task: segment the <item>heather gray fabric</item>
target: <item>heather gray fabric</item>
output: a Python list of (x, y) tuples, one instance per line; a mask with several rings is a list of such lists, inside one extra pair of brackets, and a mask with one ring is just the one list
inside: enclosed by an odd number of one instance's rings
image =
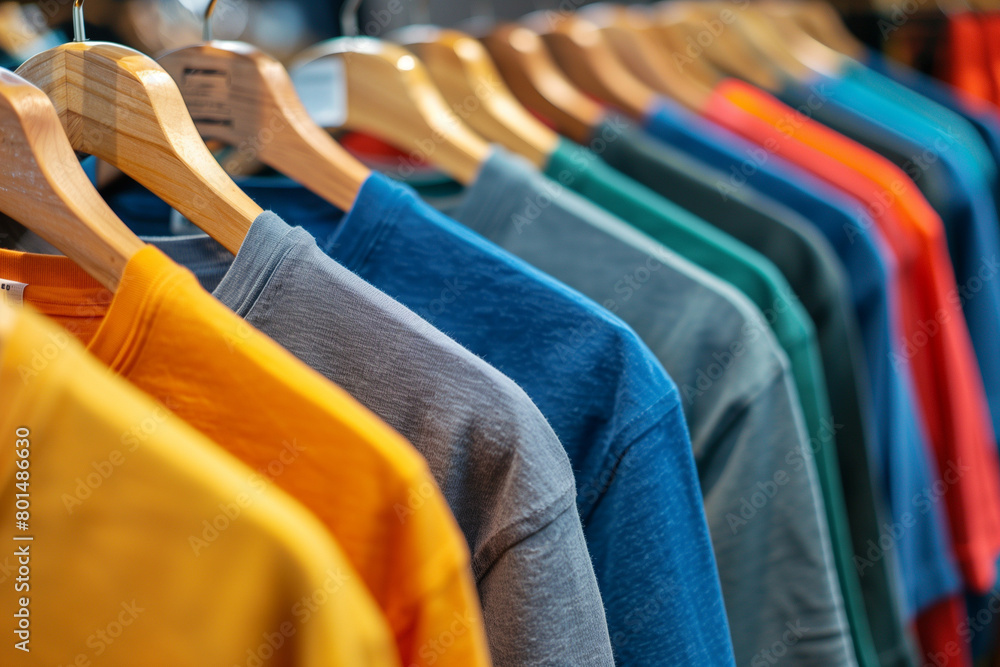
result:
[(798, 400), (784, 356), (760, 311), (732, 287), (711, 276), (658, 243), (537, 172), (530, 165), (497, 149), (483, 166), (477, 179), (446, 212), (477, 232), (604, 305), (630, 324), (658, 357), (682, 392), (734, 644), (737, 665), (768, 664), (768, 648), (781, 643), (783, 665), (854, 665), (853, 649), (836, 575), (822, 498)]
[(494, 665), (614, 665), (603, 607), (576, 508), (574, 474), (561, 443), (527, 395), (508, 378), (440, 332), (431, 325), (321, 252), (311, 235), (266, 211), (256, 219), (236, 258), (206, 236), (148, 239), (178, 262), (192, 268), (220, 301), (348, 392), (411, 441), (425, 458), (469, 543)]

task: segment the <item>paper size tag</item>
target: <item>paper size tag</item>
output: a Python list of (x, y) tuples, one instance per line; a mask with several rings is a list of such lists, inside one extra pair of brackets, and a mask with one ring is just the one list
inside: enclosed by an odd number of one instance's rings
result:
[(201, 125), (209, 125), (232, 126), (233, 122), (231, 109), (228, 102), (231, 79), (230, 71), (223, 69), (210, 69), (191, 67), (185, 67), (179, 84), (186, 104), (194, 122)]
[(309, 115), (318, 125), (328, 128), (338, 128), (345, 124), (347, 117), (347, 93), (343, 62), (337, 57), (326, 57), (305, 64), (293, 70), (290, 74), (298, 94)]
[(0, 297), (6, 305), (21, 307), (23, 304), (23, 293), (28, 284), (8, 280), (0, 279)]

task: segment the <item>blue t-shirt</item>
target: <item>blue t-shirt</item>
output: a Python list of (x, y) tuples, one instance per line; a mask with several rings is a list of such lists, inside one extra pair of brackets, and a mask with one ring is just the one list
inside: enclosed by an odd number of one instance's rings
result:
[[(809, 98), (811, 88), (822, 88), (825, 100), (812, 111), (815, 119), (898, 162), (904, 158), (904, 169), (915, 180), (942, 218), (957, 283), (957, 293), (952, 296), (962, 307), (981, 372), (995, 431), (1000, 424), (1000, 307), (1000, 227), (992, 185), (996, 178), (996, 168), (978, 135), (961, 117), (939, 108), (934, 111), (942, 120), (936, 124), (927, 118), (926, 111), (918, 112), (853, 80), (824, 77), (809, 88), (800, 84), (787, 84), (780, 97), (794, 106)], [(928, 99), (924, 106), (935, 107)]]
[[(961, 91), (910, 67), (894, 61), (873, 50), (868, 50), (864, 57), (864, 64), (868, 66), (869, 71), (878, 73), (909, 89), (918, 95), (956, 113), (969, 122), (984, 142), (996, 167), (1000, 169), (1000, 121), (984, 109), (975, 109), (960, 98)], [(847, 74), (851, 76), (866, 76), (864, 67), (859, 64), (851, 64)], [(994, 195), (1000, 194), (1000, 189), (994, 187)], [(917, 101), (918, 106), (923, 103)]]
[[(528, 394), (552, 426), (567, 451), (576, 477), (578, 508), (603, 599), (618, 665), (734, 665), (733, 651), (688, 432), (678, 390), (656, 358), (624, 322), (589, 299), (544, 274), (425, 204), (410, 188), (375, 173), (366, 180), (348, 216), (286, 178), (256, 178), (241, 182), (242, 189), (262, 206), (314, 234), (321, 249), (344, 266), (405, 305), (515, 381)], [(148, 194), (126, 192), (108, 196), (113, 208), (136, 229), (161, 233), (165, 214)]]
[(938, 507), (922, 515), (923, 506), (914, 505), (914, 499), (933, 484), (936, 475), (928, 456), (929, 444), (917, 403), (915, 382), (908, 366), (890, 364), (892, 341), (901, 340), (891, 282), (895, 274), (892, 256), (873, 221), (859, 203), (774, 154), (664, 99), (644, 121), (649, 134), (727, 174), (728, 179), (717, 186), (721, 197), (744, 186), (754, 188), (802, 214), (830, 241), (846, 270), (851, 297), (863, 337), (879, 452), (872, 452), (874, 478), (884, 492), (894, 522), (901, 523), (908, 517), (919, 517), (917, 523), (899, 538), (897, 553), (904, 580), (905, 608), (909, 616), (960, 588), (960, 581), (949, 545), (946, 518)]

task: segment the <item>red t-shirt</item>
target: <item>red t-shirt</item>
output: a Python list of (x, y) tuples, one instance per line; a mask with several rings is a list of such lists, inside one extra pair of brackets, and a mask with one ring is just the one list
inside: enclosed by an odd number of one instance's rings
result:
[(989, 36), (974, 12), (966, 12), (951, 17), (948, 23), (947, 37), (942, 48), (941, 66), (938, 73), (941, 78), (971, 95), (989, 101), (997, 101), (997, 85), (988, 65), (988, 46)]

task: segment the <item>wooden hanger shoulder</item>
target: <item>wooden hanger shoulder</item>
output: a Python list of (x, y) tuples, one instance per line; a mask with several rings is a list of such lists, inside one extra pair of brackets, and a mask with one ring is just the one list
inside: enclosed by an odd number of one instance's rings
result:
[(288, 73), (278, 61), (247, 43), (214, 41), (169, 52), (158, 58), (158, 62), (177, 83), (197, 128), (203, 138), (219, 140), (236, 148), (236, 160), (258, 160), (283, 173), (343, 210), (349, 209), (370, 171), (313, 121), (299, 99)]
[(411, 157), (435, 164), (462, 183), (472, 182), (489, 153), (489, 144), (469, 128), (446, 104), (418, 58), (401, 46), (366, 37), (329, 39), (308, 49), (294, 59), (289, 70), (297, 87), (302, 79), (326, 72), (328, 85), (341, 87), (330, 91), (345, 107), (342, 127), (368, 133), (409, 153)]
[(234, 253), (238, 250), (252, 222), (262, 209), (240, 190), (215, 160), (196, 130), (176, 84), (155, 61), (138, 52), (116, 44), (97, 42), (71, 42), (33, 56), (18, 69), (18, 73), (45, 91), (54, 104), (74, 148), (111, 163), (152, 191)]
[(589, 140), (591, 132), (602, 122), (607, 113), (602, 106), (587, 96), (569, 81), (553, 60), (547, 48), (538, 35), (527, 28), (516, 24), (500, 24), (481, 39), (511, 90), (523, 104), (551, 122), (562, 134), (581, 143)]
[(581, 15), (596, 25), (620, 60), (634, 75), (652, 88), (672, 98), (692, 110), (698, 110), (704, 107), (712, 91), (695, 79), (684, 75), (671, 60), (670, 55), (651, 34), (651, 22), (643, 15), (622, 6), (599, 3), (587, 6), (581, 10)]
[(765, 0), (759, 3), (760, 8), (771, 15), (789, 17), (804, 31), (823, 44), (847, 56), (858, 59), (862, 58), (866, 48), (846, 27), (836, 9), (826, 2), (810, 0)]
[(97, 192), (78, 162), (53, 105), (43, 92), (20, 77), (6, 70), (0, 70), (0, 134), (5, 158), (0, 161), (0, 209), (59, 249), (105, 286), (112, 290), (116, 289), (128, 260), (145, 245), (117, 217)]
[(759, 53), (741, 32), (737, 24), (737, 17), (733, 9), (726, 9), (726, 13), (717, 12), (707, 8), (698, 1), (659, 4), (651, 15), (652, 20), (669, 33), (668, 37), (676, 47), (683, 50), (689, 64), (695, 64), (704, 59), (729, 76), (735, 76), (767, 90), (774, 90), (780, 85), (781, 77), (774, 67)]
[(561, 68), (573, 82), (588, 93), (617, 107), (630, 116), (641, 118), (653, 106), (657, 93), (630, 73), (621, 63), (596, 26), (574, 14), (541, 11), (530, 14), (521, 19), (527, 26), (540, 34)]
[(558, 135), (539, 121), (527, 111), (508, 89), (483, 45), (464, 33), (427, 26), (412, 26), (392, 35), (393, 39), (414, 51), (424, 63), (438, 88), (453, 110), (464, 118), (470, 126), (484, 136), (527, 158), (539, 166), (545, 165), (558, 142)]

